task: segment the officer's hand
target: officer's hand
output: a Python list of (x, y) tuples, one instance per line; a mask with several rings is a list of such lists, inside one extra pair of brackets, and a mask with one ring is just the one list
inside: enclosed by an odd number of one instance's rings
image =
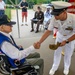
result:
[(66, 43), (66, 41), (65, 40), (61, 42), (60, 46), (64, 46)]

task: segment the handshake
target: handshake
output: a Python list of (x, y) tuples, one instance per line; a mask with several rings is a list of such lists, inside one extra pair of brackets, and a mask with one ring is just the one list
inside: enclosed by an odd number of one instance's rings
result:
[(35, 49), (39, 49), (40, 47), (40, 43), (38, 42), (34, 43), (33, 45)]

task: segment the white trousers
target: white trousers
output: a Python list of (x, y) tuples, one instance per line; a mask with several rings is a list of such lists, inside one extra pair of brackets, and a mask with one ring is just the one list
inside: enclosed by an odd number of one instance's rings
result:
[[(61, 59), (61, 53), (63, 49), (64, 46), (64, 53), (65, 51), (64, 60), (64, 69), (69, 70), (71, 62), (71, 58), (74, 50), (74, 41), (71, 42), (62, 47), (59, 47), (56, 51), (55, 49), (54, 56), (54, 60), (53, 64), (52, 69), (57, 70), (59, 66)], [(65, 40), (71, 36), (64, 36), (62, 35), (58, 32), (57, 31), (56, 42), (63, 42), (61, 41)]]

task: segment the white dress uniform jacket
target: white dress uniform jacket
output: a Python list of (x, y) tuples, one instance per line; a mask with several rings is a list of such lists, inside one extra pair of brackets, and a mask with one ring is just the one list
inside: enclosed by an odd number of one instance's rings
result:
[[(52, 17), (51, 22), (50, 20), (50, 24), (48, 30), (52, 31), (54, 28), (54, 27), (58, 28), (57, 36), (56, 37), (56, 42), (62, 42), (64, 40), (68, 39), (70, 37), (74, 34), (75, 34), (75, 15), (68, 13), (67, 14), (67, 19), (64, 21), (60, 21), (55, 19), (55, 17)], [(71, 62), (71, 57), (73, 53), (74, 47), (74, 41), (70, 42), (64, 46), (65, 51), (64, 49), (65, 53), (64, 60), (64, 68), (65, 70), (69, 70), (69, 69)], [(54, 56), (54, 62), (52, 68), (56, 70), (57, 70), (60, 63), (61, 57), (61, 52), (63, 49), (64, 48), (60, 47), (55, 51)], [(72, 28), (74, 30), (67, 30), (68, 27)]]

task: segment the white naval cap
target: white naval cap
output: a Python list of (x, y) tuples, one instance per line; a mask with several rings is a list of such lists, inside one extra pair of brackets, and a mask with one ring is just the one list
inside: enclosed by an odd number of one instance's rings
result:
[(52, 15), (56, 15), (59, 14), (65, 10), (69, 7), (73, 5), (72, 4), (68, 2), (62, 1), (52, 1), (51, 3), (54, 7), (53, 11), (51, 13)]
[(68, 7), (72, 5), (73, 4), (63, 1), (52, 1), (51, 3), (54, 7), (56, 9), (60, 9)]

